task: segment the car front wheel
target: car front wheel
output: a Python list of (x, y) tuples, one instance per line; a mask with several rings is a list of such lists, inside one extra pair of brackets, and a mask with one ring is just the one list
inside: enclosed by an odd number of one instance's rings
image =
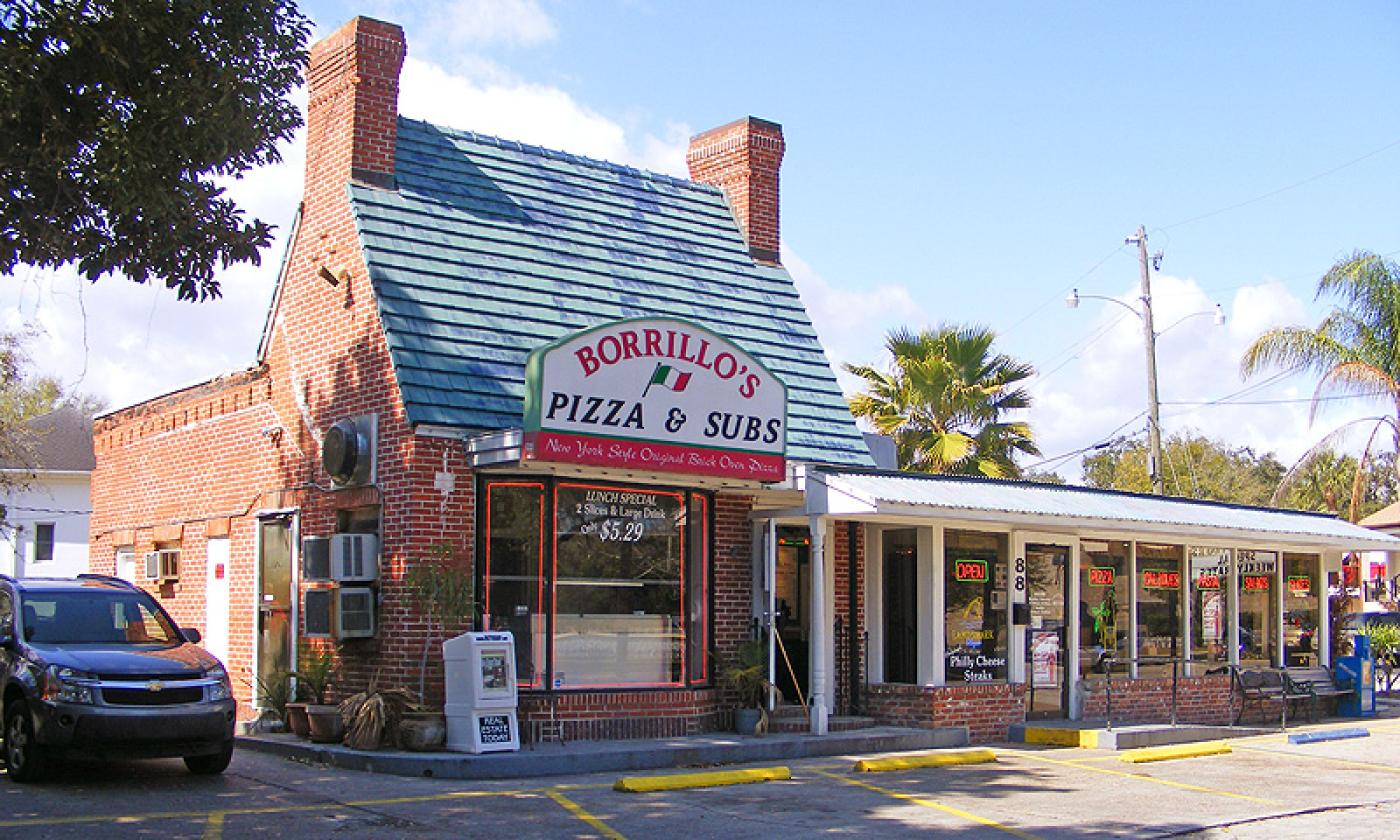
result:
[(36, 741), (33, 723), (26, 704), (22, 701), (15, 701), (6, 706), (3, 724), (5, 737), (4, 752), (9, 777), (16, 782), (25, 783), (41, 780), (46, 774), (48, 763), (45, 751)]
[(230, 765), (235, 743), (230, 739), (223, 746), (219, 752), (213, 754), (183, 757), (189, 772), (199, 775), (219, 775)]

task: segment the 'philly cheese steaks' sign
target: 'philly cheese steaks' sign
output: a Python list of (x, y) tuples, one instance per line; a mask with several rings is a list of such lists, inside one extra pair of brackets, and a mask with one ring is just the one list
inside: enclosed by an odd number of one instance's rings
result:
[(691, 322), (673, 319), (622, 320), (577, 333), (533, 351), (526, 364), (525, 459), (776, 481), (784, 479), (786, 432), (786, 386), (735, 344)]

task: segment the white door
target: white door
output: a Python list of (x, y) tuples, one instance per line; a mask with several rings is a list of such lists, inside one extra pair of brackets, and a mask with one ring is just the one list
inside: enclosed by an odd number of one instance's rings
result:
[(203, 643), (205, 648), (227, 666), (229, 635), (229, 614), (230, 592), (229, 584), (230, 562), (230, 540), (226, 538), (212, 538), (207, 541), (206, 584), (205, 602), (206, 606), (206, 619)]

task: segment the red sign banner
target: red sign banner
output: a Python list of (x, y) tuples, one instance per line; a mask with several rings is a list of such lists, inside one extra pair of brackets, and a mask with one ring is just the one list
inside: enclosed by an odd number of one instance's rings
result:
[(1180, 572), (1172, 571), (1144, 570), (1143, 575), (1143, 588), (1148, 589), (1179, 589), (1181, 580)]
[(780, 455), (715, 451), (651, 442), (600, 439), (595, 437), (542, 431), (525, 433), (525, 460), (556, 461), (661, 472), (734, 477), (769, 482), (782, 481), (785, 476), (785, 459)]

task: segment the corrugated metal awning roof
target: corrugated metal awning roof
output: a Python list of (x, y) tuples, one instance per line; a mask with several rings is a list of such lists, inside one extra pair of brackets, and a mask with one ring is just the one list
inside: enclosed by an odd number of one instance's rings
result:
[(1022, 527), (1052, 530), (1116, 530), (1153, 536), (1238, 542), (1251, 540), (1266, 544), (1302, 545), (1343, 550), (1375, 549), (1400, 551), (1400, 539), (1348, 523), (1329, 515), (1069, 486), (951, 476), (855, 471), (814, 471), (808, 474), (808, 497), (812, 512), (857, 518), (867, 516), (934, 516), (951, 519), (1002, 522)]

